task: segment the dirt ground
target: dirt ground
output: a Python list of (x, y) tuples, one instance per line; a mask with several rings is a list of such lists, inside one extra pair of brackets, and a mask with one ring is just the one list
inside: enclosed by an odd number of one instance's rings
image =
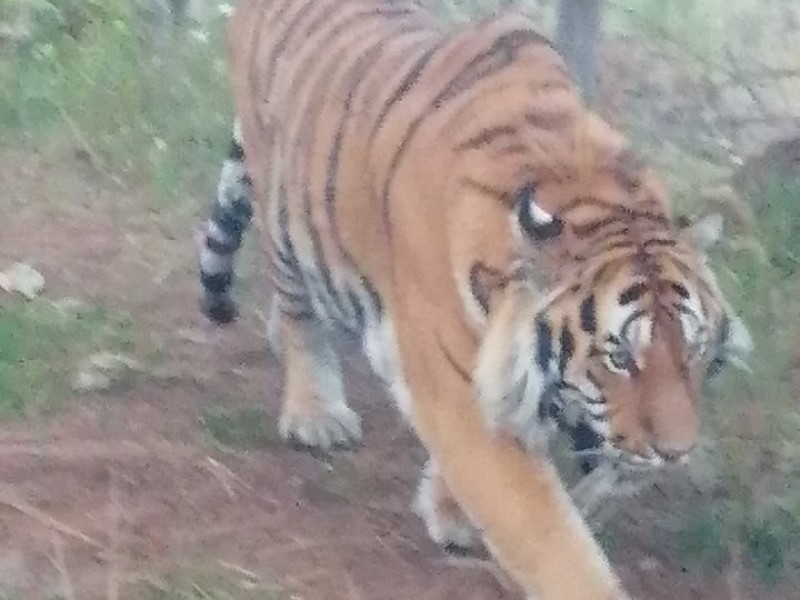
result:
[[(364, 416), (365, 440), (360, 450), (324, 459), (283, 446), (273, 431), (283, 379), (277, 362), (266, 350), (261, 322), (249, 312), (233, 327), (221, 330), (207, 324), (197, 309), (192, 217), (155, 215), (145, 193), (117, 190), (70, 153), (45, 156), (32, 151), (7, 151), (0, 158), (0, 191), (25, 206), (3, 215), (0, 236), (0, 267), (17, 260), (29, 261), (46, 276), (48, 297), (74, 296), (120, 307), (134, 315), (137, 347), (158, 347), (159, 376), (144, 374), (115, 392), (66, 399), (56, 419), (3, 425), (0, 431), (0, 590), (15, 590), (14, 599), (144, 597), (142, 589), (159, 589), (162, 574), (205, 565), (238, 582), (245, 591), (257, 582), (277, 582), (291, 597), (312, 600), (458, 600), (521, 599), (490, 562), (450, 558), (429, 541), (409, 507), (424, 455), (357, 354), (347, 357), (348, 391), (353, 404)], [(617, 542), (611, 559), (631, 592), (642, 599), (791, 598), (791, 590), (752, 591), (733, 584), (736, 572), (694, 574), (675, 557), (665, 558), (652, 551), (658, 541), (630, 536)], [(200, 423), (204, 409), (218, 405), (232, 409), (264, 406), (267, 435), (256, 447), (235, 451), (214, 444)]]

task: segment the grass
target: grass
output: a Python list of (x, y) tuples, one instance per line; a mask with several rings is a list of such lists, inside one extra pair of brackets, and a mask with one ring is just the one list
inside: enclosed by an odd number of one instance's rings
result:
[(139, 600), (288, 600), (293, 597), (280, 586), (264, 581), (256, 574), (234, 565), (227, 565), (225, 570), (217, 564), (203, 568), (196, 568), (178, 570), (158, 580), (139, 585), (129, 594), (122, 594), (122, 599)]
[[(168, 206), (184, 203), (184, 198), (205, 197), (212, 191), (230, 130), (231, 110), (223, 51), (223, 17), (214, 18), (201, 29), (177, 28), (162, 38), (123, 0), (43, 0), (35, 1), (30, 39), (3, 51), (0, 58), (0, 135), (9, 144), (19, 139), (35, 142), (65, 135), (107, 175), (128, 185), (146, 186)], [(700, 506), (668, 516), (676, 522), (675, 549), (702, 569), (716, 570), (737, 555), (766, 583), (800, 572), (800, 453), (797, 384), (792, 380), (800, 315), (800, 190), (783, 181), (766, 182), (767, 209), (759, 216), (753, 238), (728, 241), (712, 257), (722, 285), (750, 328), (757, 346), (751, 362), (752, 374), (732, 373), (713, 385), (706, 410), (713, 476)], [(778, 67), (797, 67), (797, 53), (787, 53), (780, 35), (762, 35), (779, 29), (781, 3), (738, 0), (734, 11), (725, 0), (609, 0), (606, 24), (608, 35), (625, 34), (643, 42), (658, 40), (681, 56), (681, 74), (695, 91), (703, 82), (731, 76), (726, 51), (751, 61), (756, 55)], [(130, 325), (125, 318), (96, 306), (86, 308), (80, 315), (64, 316), (43, 299), (31, 303), (13, 302), (0, 311), (0, 417), (42, 414), (57, 406), (73, 373), (75, 358), (102, 348), (126, 350), (130, 344)], [(664, 168), (680, 205), (691, 208), (702, 185), (725, 175), (730, 165), (698, 160), (691, 132), (665, 141), (662, 130), (648, 130), (644, 112), (627, 115), (630, 136)], [(226, 409), (215, 407), (203, 411), (201, 425), (217, 443), (241, 450), (273, 443), (260, 408)], [(232, 597), (221, 582), (208, 581), (184, 575), (156, 591), (158, 598)], [(494, 11), (503, 0), (429, 0), (429, 4), (454, 21)], [(0, 20), (11, 18), (20, 1), (0, 0)], [(538, 10), (544, 27), (552, 31), (554, 2)]]
[(200, 420), (201, 425), (215, 442), (232, 449), (244, 450), (273, 445), (278, 442), (278, 435), (276, 430), (267, 428), (268, 418), (264, 410), (256, 407), (251, 407), (236, 409), (229, 409), (217, 405), (203, 408)]
[(193, 189), (211, 190), (230, 131), (230, 106), (224, 58), (221, 54), (223, 30), (221, 16), (202, 31), (176, 28), (165, 40), (145, 25), (128, 0), (65, 0), (57, 3), (43, 0), (34, 4), (32, 35), (2, 59), (4, 69), (0, 70), (0, 135), (11, 138), (43, 139), (59, 132), (70, 137), (109, 177), (128, 182), (147, 182), (157, 197), (174, 202)]
[(12, 298), (0, 310), (0, 416), (7, 418), (29, 417), (49, 413), (58, 408), (70, 392), (71, 383), (77, 372), (79, 361), (98, 351), (127, 352), (132, 351), (131, 322), (127, 316), (113, 312), (100, 305), (84, 305), (68, 310), (44, 299), (29, 301)]
[(716, 448), (716, 466), (723, 484), (719, 504), (706, 510), (707, 527), (715, 524), (720, 530), (718, 536), (741, 546), (746, 559), (765, 581), (773, 581), (789, 569), (800, 576), (800, 499), (797, 433), (800, 429), (800, 416), (796, 399), (797, 388), (792, 378), (798, 355), (794, 349), (800, 323), (800, 304), (797, 300), (800, 289), (800, 238), (797, 234), (800, 229), (800, 185), (771, 178), (765, 185), (768, 201), (757, 222), (756, 244), (739, 247), (730, 244), (715, 257), (720, 267), (720, 283), (750, 328), (756, 348), (749, 362), (752, 373), (731, 373), (713, 390), (708, 412)]

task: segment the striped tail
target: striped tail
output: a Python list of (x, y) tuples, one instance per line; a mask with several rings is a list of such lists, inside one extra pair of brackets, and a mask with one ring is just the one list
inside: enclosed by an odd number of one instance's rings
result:
[(241, 245), (243, 236), (251, 221), (252, 215), (251, 197), (252, 193), (251, 181), (245, 170), (241, 133), (238, 123), (234, 127), (231, 146), (221, 171), (216, 198), (210, 218), (205, 222), (203, 230), (198, 234), (200, 277), (203, 293), (201, 304), (202, 311), (210, 320), (220, 324), (230, 323), (238, 317), (238, 307), (231, 293), (234, 276), (234, 255)]

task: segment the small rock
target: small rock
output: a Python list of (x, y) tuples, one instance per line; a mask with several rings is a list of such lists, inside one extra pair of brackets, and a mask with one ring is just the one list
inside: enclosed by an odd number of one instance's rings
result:
[(83, 361), (75, 378), (72, 387), (74, 391), (85, 393), (90, 392), (107, 391), (112, 388), (115, 383), (119, 381), (127, 374), (141, 369), (139, 363), (133, 359), (123, 355), (106, 352), (99, 352), (88, 357)]
[(88, 364), (102, 371), (111, 372), (118, 372), (122, 370), (135, 370), (139, 368), (138, 362), (131, 358), (123, 355), (106, 352), (101, 352), (88, 357)]
[(660, 564), (658, 560), (652, 557), (648, 556), (643, 558), (638, 561), (638, 566), (641, 572), (652, 572), (656, 571), (660, 568)]
[(112, 386), (112, 382), (111, 378), (101, 372), (93, 371), (80, 371), (72, 384), (72, 390), (83, 393), (105, 391), (109, 390)]
[(62, 316), (71, 317), (78, 314), (86, 307), (86, 303), (80, 299), (69, 297), (65, 297), (52, 303), (54, 307)]
[(24, 296), (29, 300), (33, 299), (41, 293), (44, 288), (45, 282), (44, 277), (36, 269), (25, 263), (17, 262), (8, 269), (0, 273), (0, 287), (9, 293), (14, 292), (18, 292)]

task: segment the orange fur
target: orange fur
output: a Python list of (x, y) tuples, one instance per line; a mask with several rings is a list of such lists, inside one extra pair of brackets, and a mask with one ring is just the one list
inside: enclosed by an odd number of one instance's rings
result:
[[(704, 369), (733, 336), (715, 337), (728, 319), (738, 326), (705, 265), (704, 249), (672, 225), (668, 198), (654, 175), (634, 160), (623, 137), (583, 107), (560, 57), (522, 15), (508, 14), (447, 32), (413, 2), (369, 0), (243, 0), (238, 3), (229, 30), (230, 70), (247, 171), (252, 180), (256, 220), (272, 259), (287, 383), (281, 426), (283, 434), (322, 448), (359, 439), (360, 423), (343, 399), (338, 361), (324, 337), (334, 321), (362, 337), (365, 351), (431, 455), (430, 481), (418, 503), (434, 537), (448, 542), (447, 525), (476, 528), (492, 553), (530, 596), (545, 600), (613, 600), (627, 597), (569, 498), (546, 454), (546, 390), (577, 401), (584, 411), (603, 408), (592, 425), (614, 457), (670, 460), (688, 452), (698, 436), (697, 396)], [(621, 327), (631, 334), (621, 351), (605, 349)], [(627, 290), (639, 312), (631, 318), (619, 295)], [(689, 336), (709, 336), (692, 355)], [(621, 371), (608, 366), (611, 356), (626, 363)]]

